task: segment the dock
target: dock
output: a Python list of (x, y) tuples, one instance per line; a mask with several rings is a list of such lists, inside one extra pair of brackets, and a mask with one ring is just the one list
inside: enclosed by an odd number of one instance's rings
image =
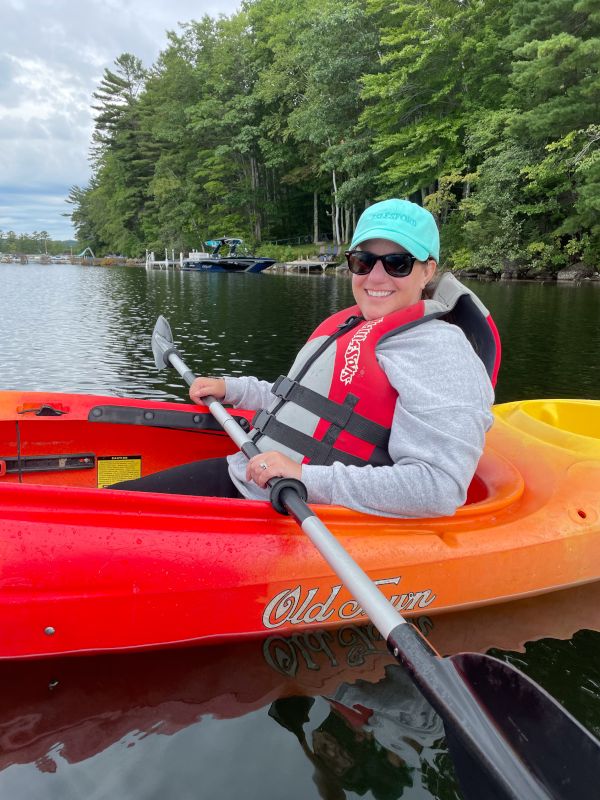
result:
[(146, 250), (145, 263), (146, 269), (179, 269), (183, 268), (184, 258), (183, 252), (178, 253), (180, 258), (176, 259), (174, 250), (171, 251), (171, 257), (169, 257), (168, 249), (165, 249), (165, 255), (164, 259), (157, 259), (154, 252)]
[(327, 269), (333, 270), (339, 267), (337, 263), (329, 261), (317, 259), (300, 259), (292, 261), (281, 263), (275, 265), (268, 270), (273, 271), (297, 272), (299, 273), (306, 272), (306, 274), (315, 273), (319, 273), (324, 274)]

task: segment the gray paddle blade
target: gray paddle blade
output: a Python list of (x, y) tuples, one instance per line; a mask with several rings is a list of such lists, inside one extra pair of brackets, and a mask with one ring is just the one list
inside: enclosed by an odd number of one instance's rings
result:
[[(600, 773), (600, 747), (598, 741), (555, 700), (543, 689), (511, 665), (490, 656), (474, 653), (465, 653), (454, 656), (450, 659), (474, 697), (492, 720), (496, 728), (509, 744), (515, 754), (555, 800), (595, 800), (599, 796), (597, 780)], [(456, 764), (459, 777), (469, 774), (475, 779), (473, 764), (468, 765), (469, 769), (462, 771), (459, 758)], [(451, 733), (448, 740), (454, 757), (457, 749)]]
[(157, 319), (152, 336), (152, 349), (156, 366), (158, 370), (168, 367), (169, 363), (165, 356), (169, 351), (173, 349), (173, 335), (168, 321), (161, 315)]

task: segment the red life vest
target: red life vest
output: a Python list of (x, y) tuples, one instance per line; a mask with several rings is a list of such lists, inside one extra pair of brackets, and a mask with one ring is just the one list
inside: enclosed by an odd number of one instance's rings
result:
[(388, 465), (392, 463), (387, 448), (395, 406), (398, 396), (376, 359), (376, 347), (383, 340), (431, 319), (446, 318), (463, 329), (495, 383), (500, 357), (499, 340), (494, 323), (479, 299), (447, 272), (441, 278), (433, 298), (374, 320), (364, 320), (357, 306), (345, 309), (324, 320), (313, 333), (298, 355), (288, 376), (280, 376), (271, 389), (277, 399), (268, 410), (258, 411), (253, 421), (255, 442), (261, 441), (261, 450), (277, 449), (297, 461), (327, 465), (336, 462), (358, 465)]

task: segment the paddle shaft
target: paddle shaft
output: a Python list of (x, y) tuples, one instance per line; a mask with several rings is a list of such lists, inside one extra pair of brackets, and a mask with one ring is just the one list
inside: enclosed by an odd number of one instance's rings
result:
[[(237, 422), (214, 396), (208, 395), (201, 399), (214, 417), (233, 441), (248, 458), (258, 455), (261, 452), (252, 440)], [(190, 370), (176, 352), (169, 352), (168, 357), (170, 362), (190, 387), (197, 376)]]

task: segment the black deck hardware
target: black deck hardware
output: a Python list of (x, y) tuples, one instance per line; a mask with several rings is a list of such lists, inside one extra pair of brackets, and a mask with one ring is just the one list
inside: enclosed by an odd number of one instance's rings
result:
[[(222, 427), (209, 412), (196, 412), (142, 408), (130, 406), (101, 405), (93, 407), (88, 414), (88, 421), (115, 424), (136, 425), (181, 430), (213, 431), (222, 433)], [(242, 420), (247, 421), (245, 417), (236, 416), (236, 420), (242, 424)]]

